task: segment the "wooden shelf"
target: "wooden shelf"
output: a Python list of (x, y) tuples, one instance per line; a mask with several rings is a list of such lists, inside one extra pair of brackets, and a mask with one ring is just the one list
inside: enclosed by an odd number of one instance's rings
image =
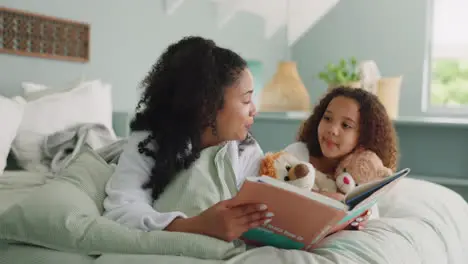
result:
[[(403, 116), (394, 121), (395, 125), (402, 126), (420, 126), (443, 127), (450, 127), (455, 128), (459, 127), (464, 128), (468, 128), (468, 119), (462, 118), (453, 118), (431, 117), (421, 117)], [(311, 113), (299, 112), (260, 112), (255, 119), (258, 120), (281, 121), (282, 122), (296, 122), (305, 120)]]

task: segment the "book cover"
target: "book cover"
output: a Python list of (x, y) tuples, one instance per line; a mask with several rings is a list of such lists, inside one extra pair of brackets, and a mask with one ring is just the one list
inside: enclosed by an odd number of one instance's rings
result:
[(397, 181), (409, 173), (409, 169), (404, 169), (385, 179), (359, 186), (347, 195), (344, 201), (339, 201), (309, 190), (305, 190), (267, 176), (253, 177), (248, 177), (234, 199), (240, 204), (247, 203), (262, 203), (267, 205), (269, 211), (275, 214), (272, 221), (260, 227), (249, 230), (242, 235), (242, 239), (248, 244), (259, 246), (266, 245), (287, 249), (298, 249), (310, 251), (325, 237), (344, 228), (376, 203), (381, 195), (391, 189)]

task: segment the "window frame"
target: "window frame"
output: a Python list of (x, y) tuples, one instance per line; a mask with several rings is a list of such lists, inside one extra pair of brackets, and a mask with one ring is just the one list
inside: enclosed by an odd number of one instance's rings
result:
[(468, 117), (468, 105), (459, 107), (453, 108), (446, 106), (431, 105), (432, 85), (432, 59), (434, 23), (434, 17), (435, 9), (434, 11), (435, 1), (441, 1), (439, 0), (428, 0), (428, 3), (426, 11), (426, 45), (425, 49), (426, 51), (424, 63), (423, 68), (423, 86), (421, 99), (421, 109), (423, 113), (431, 114), (429, 115), (433, 116), (456, 117)]

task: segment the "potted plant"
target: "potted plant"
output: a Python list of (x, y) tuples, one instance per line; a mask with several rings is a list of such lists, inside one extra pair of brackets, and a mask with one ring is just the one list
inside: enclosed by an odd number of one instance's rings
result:
[(351, 57), (349, 60), (341, 59), (337, 65), (330, 63), (323, 71), (319, 73), (318, 77), (326, 83), (328, 84), (328, 90), (332, 89), (339, 86), (348, 86), (354, 88), (361, 88), (360, 77), (357, 63), (357, 59), (355, 57)]

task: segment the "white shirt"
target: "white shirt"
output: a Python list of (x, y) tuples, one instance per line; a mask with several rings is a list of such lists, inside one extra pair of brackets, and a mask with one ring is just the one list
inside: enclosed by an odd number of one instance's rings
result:
[[(164, 213), (157, 212), (153, 207), (153, 200), (151, 194), (151, 189), (143, 189), (142, 185), (149, 181), (154, 162), (152, 158), (138, 152), (138, 144), (148, 136), (149, 132), (134, 132), (129, 136), (128, 141), (119, 158), (118, 164), (114, 173), (109, 180), (106, 186), (106, 192), (107, 196), (104, 201), (104, 216), (121, 224), (146, 231), (157, 230), (162, 230), (167, 226), (177, 217), (181, 217), (186, 218), (187, 216), (181, 212), (176, 211)], [(239, 157), (238, 145), (238, 141), (230, 141), (228, 147), (228, 156), (231, 160), (232, 165), (236, 176), (236, 183), (239, 189), (246, 176), (254, 176), (259, 174), (260, 162), (264, 155), (260, 147), (257, 143), (247, 146)]]

